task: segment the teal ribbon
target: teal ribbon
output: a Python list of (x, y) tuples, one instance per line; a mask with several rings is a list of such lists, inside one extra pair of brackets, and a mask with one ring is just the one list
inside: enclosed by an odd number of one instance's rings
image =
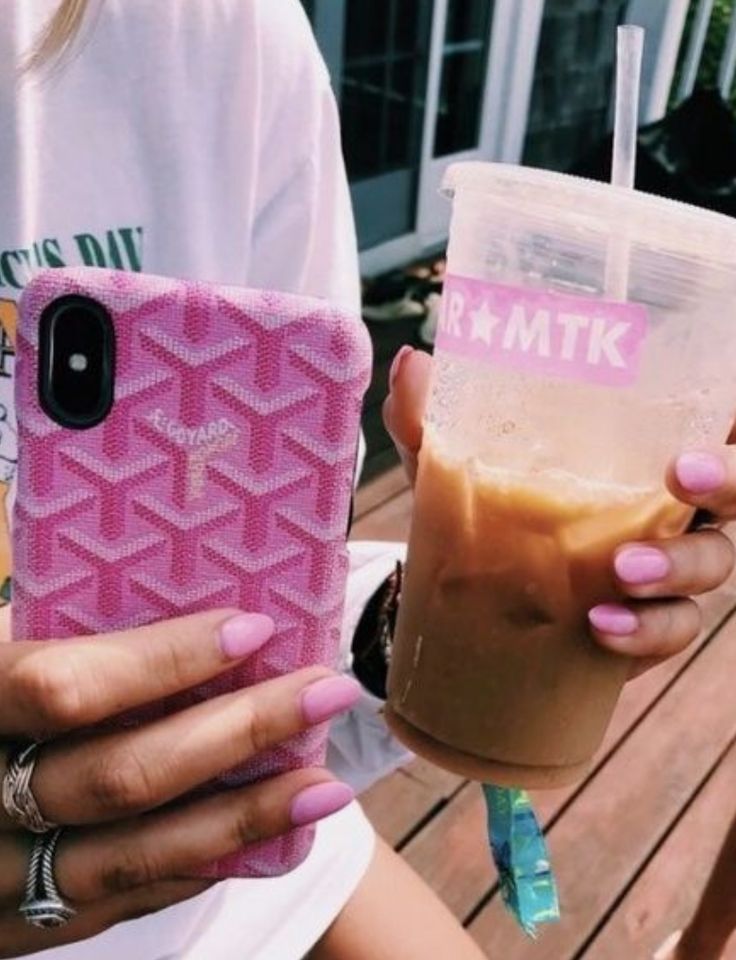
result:
[(536, 925), (559, 921), (560, 911), (556, 882), (550, 865), (549, 855), (543, 832), (538, 822), (527, 794), (522, 790), (482, 785), (487, 808), (489, 841), (499, 876), (500, 887), (504, 903), (528, 936), (536, 938)]

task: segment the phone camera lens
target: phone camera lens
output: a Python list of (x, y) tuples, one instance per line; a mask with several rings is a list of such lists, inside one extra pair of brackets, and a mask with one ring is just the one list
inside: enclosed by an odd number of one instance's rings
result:
[(101, 423), (109, 413), (113, 402), (115, 354), (115, 340), (113, 324), (106, 310), (100, 303), (82, 296), (62, 297), (50, 304), (43, 313), (40, 324), (39, 395), (42, 408), (56, 423), (75, 429), (89, 429)]
[(78, 373), (82, 373), (86, 371), (88, 367), (88, 359), (84, 354), (78, 353), (73, 353), (69, 358), (69, 366), (72, 371)]

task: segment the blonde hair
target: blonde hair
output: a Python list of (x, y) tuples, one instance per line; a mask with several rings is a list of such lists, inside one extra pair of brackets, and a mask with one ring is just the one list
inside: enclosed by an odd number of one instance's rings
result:
[(24, 65), (26, 70), (33, 70), (61, 60), (70, 48), (79, 32), (90, 0), (61, 0), (59, 7), (44, 27), (29, 54)]

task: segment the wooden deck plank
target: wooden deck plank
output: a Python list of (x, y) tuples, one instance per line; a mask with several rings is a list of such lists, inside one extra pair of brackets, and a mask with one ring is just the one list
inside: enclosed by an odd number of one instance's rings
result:
[[(404, 850), (404, 855), (413, 868), (418, 871), (460, 919), (466, 919), (496, 882), (496, 874), (490, 862), (487, 847), (477, 842), (485, 833), (485, 811), (482, 796), (475, 785), (469, 784), (454, 801), (425, 827)], [(627, 730), (637, 722), (657, 696), (678, 673), (673, 661), (655, 670), (628, 686), (623, 694), (596, 762), (596, 767), (605, 761)], [(536, 812), (545, 825), (557, 816), (574, 794), (585, 787), (584, 783), (569, 788), (535, 792), (533, 798)]]
[[(495, 883), (496, 877), (485, 844), (478, 841), (485, 836), (485, 811), (482, 796), (475, 785), (469, 784), (457, 797), (417, 834), (403, 852), (407, 860), (424, 878), (460, 919), (467, 918)], [(677, 657), (654, 669), (626, 686), (597, 757), (594, 769), (602, 764), (631, 729), (683, 671), (713, 631), (736, 604), (736, 588), (730, 588), (710, 595), (703, 600), (704, 616), (707, 626), (698, 642)], [(536, 812), (544, 824), (549, 824), (577, 792), (584, 789), (585, 783), (570, 788), (534, 792), (533, 797)]]
[(672, 931), (683, 928), (692, 916), (731, 822), (736, 813), (736, 745), (732, 744), (727, 753), (648, 866), (615, 911), (612, 917), (584, 954), (591, 960), (619, 960), (623, 957), (649, 957)]
[(729, 620), (613, 756), (550, 831), (550, 847), (561, 891), (563, 914), (561, 923), (547, 929), (537, 943), (525, 942), (495, 897), (471, 925), (473, 935), (491, 957), (502, 957), (506, 960), (572, 960), (596, 929), (600, 917), (608, 913), (665, 836), (715, 764), (724, 747), (736, 736), (736, 713), (726, 706), (732, 702), (734, 672), (736, 668), (736, 620)]
[[(368, 813), (382, 836), (399, 848), (419, 825), (420, 830), (401, 851), (460, 918), (466, 918), (493, 889), (495, 877), (484, 841), (486, 816), (478, 787), (467, 783), (461, 790), (458, 777), (444, 782), (442, 772), (426, 764), (424, 768), (399, 772), (376, 786), (366, 796)], [(608, 906), (578, 904), (582, 892), (573, 886), (572, 911), (568, 910), (562, 929), (543, 935), (545, 943), (552, 938), (542, 953), (537, 947), (533, 956), (513, 925), (507, 923), (505, 913), (494, 896), (472, 924), (473, 933), (491, 957), (516, 960), (572, 957), (598, 925)], [(683, 670), (695, 668), (697, 647), (693, 648), (627, 687), (599, 758), (618, 768), (620, 777), (642, 778), (642, 785), (651, 771), (642, 769), (637, 775), (621, 769), (614, 752), (628, 734), (638, 740), (637, 724), (648, 725), (647, 712), (662, 697), (667, 702), (674, 693), (671, 685), (684, 683)], [(359, 516), (352, 535), (357, 539), (403, 539), (408, 533), (412, 497), (399, 468), (369, 485), (355, 513)], [(588, 823), (576, 828), (567, 826), (567, 818), (586, 810), (585, 797), (590, 790), (601, 791), (596, 781), (607, 772), (605, 768), (583, 788), (535, 794), (535, 808), (546, 825), (564, 814), (552, 831), (553, 844), (566, 837), (565, 843), (580, 844)], [(619, 875), (635, 876), (658, 837), (656, 827), (667, 831), (660, 818), (651, 830), (640, 830), (636, 843), (626, 846), (631, 859), (624, 870), (618, 862)], [(712, 630), (736, 604), (736, 591), (733, 585), (704, 599), (706, 622)], [(562, 847), (555, 860), (577, 862), (582, 876), (591, 876), (587, 863), (580, 869), (581, 854)], [(681, 805), (690, 800), (685, 783), (694, 791), (690, 776), (683, 773)], [(609, 823), (607, 832), (615, 837), (615, 816), (601, 814)], [(673, 823), (679, 814), (676, 806), (667, 808)], [(616, 898), (624, 891), (608, 890), (606, 896)], [(613, 854), (607, 849), (601, 855), (604, 859)]]
[(369, 514), (387, 504), (391, 499), (409, 489), (409, 484), (403, 467), (397, 466), (382, 474), (374, 480), (368, 482), (360, 487), (356, 493), (355, 502), (354, 518), (356, 522), (364, 518)]
[(355, 540), (371, 540), (404, 541), (408, 538), (413, 498), (411, 490), (407, 489), (392, 498), (379, 509), (375, 510), (364, 516), (353, 525), (351, 538)]
[(462, 778), (441, 769), (422, 759), (417, 759), (406, 767), (397, 771), (361, 795), (361, 805), (380, 836), (394, 847), (399, 847), (418, 825), (449, 799), (463, 784)]
[(467, 783), (448, 806), (439, 812), (412, 840), (401, 852), (406, 860), (425, 880), (458, 918), (462, 921), (496, 883), (497, 874), (488, 848), (485, 805), (478, 783)]

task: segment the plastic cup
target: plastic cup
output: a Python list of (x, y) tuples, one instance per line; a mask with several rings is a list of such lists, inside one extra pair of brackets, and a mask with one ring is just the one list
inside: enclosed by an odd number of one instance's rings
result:
[[(454, 206), (432, 391), (420, 461), (406, 575), (392, 657), (386, 718), (394, 732), (415, 752), (472, 779), (523, 787), (558, 786), (582, 777), (601, 742), (630, 666), (627, 658), (606, 651), (591, 638), (588, 609), (619, 597), (612, 569), (613, 550), (622, 543), (674, 535), (685, 529), (693, 514), (665, 492), (665, 466), (677, 451), (725, 441), (734, 418), (736, 353), (736, 222), (722, 216), (645, 194), (535, 169), (477, 163), (452, 166), (445, 184)], [(629, 256), (627, 297), (616, 302), (605, 294), (606, 261), (624, 237)]]

